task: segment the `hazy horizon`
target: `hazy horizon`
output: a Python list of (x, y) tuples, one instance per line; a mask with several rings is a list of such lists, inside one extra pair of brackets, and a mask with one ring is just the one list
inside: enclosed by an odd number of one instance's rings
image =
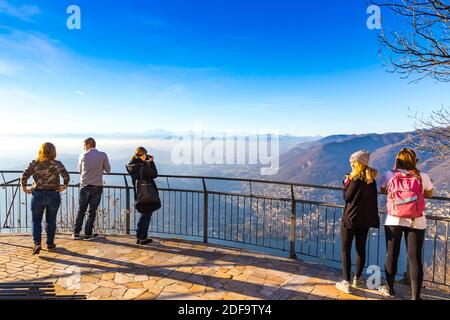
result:
[[(131, 154), (137, 146), (143, 146), (160, 151), (169, 152), (180, 139), (194, 134), (193, 137), (207, 139), (212, 137), (219, 138), (226, 137), (226, 132), (200, 132), (190, 131), (184, 132), (180, 131), (176, 132), (172, 132), (161, 129), (153, 129), (140, 132), (128, 133), (115, 132), (89, 133), (69, 133), (47, 134), (43, 133), (31, 134), (27, 133), (15, 134), (0, 134), (3, 144), (8, 147), (0, 150), (0, 157), (7, 159), (18, 159), (15, 155), (19, 154), (30, 157), (34, 157), (41, 144), (45, 142), (52, 142), (57, 148), (59, 154), (74, 155), (83, 152), (82, 147), (82, 141), (88, 137), (94, 137), (97, 141), (98, 148), (103, 150), (109, 154), (111, 158), (116, 159), (124, 158), (124, 153)], [(279, 137), (291, 138), (300, 142), (319, 140), (330, 136), (341, 135), (361, 135), (399, 133), (401, 132), (391, 132), (377, 133), (371, 132), (359, 134), (349, 133), (344, 132), (326, 136), (313, 135), (307, 136), (301, 136), (289, 134), (279, 134)], [(232, 136), (254, 137), (263, 134), (239, 132)], [(165, 134), (160, 134), (163, 130)]]

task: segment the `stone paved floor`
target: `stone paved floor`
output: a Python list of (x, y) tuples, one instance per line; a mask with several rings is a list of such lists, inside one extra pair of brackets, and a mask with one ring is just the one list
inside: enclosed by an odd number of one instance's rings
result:
[[(56, 295), (84, 295), (89, 299), (273, 299), (383, 299), (376, 291), (366, 290), (359, 290), (351, 294), (344, 294), (336, 290), (334, 284), (339, 278), (339, 270), (298, 261), (217, 246), (171, 240), (158, 239), (152, 244), (146, 247), (137, 246), (132, 237), (107, 236), (91, 241), (74, 241), (67, 235), (58, 235), (56, 241), (58, 248), (53, 252), (47, 252), (46, 248), (37, 256), (31, 256), (32, 240), (30, 236), (0, 236), (0, 284), (19, 281), (44, 281), (55, 282)], [(450, 299), (450, 294), (430, 289), (424, 289), (423, 299)], [(409, 299), (409, 290), (407, 286), (399, 285), (397, 289), (398, 299)]]

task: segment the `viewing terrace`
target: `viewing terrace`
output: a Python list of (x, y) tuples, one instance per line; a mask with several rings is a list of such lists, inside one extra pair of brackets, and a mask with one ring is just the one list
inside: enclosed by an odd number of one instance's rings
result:
[[(16, 171), (2, 171), (0, 180), (0, 299), (220, 299), (385, 299), (376, 290), (362, 289), (354, 290), (352, 294), (345, 294), (336, 290), (334, 285), (340, 278), (340, 262), (339, 222), (343, 207), (340, 188), (255, 180), (205, 177), (161, 176), (157, 179), (163, 208), (154, 213), (150, 230), (155, 242), (147, 246), (137, 246), (133, 236), (138, 214), (133, 209), (133, 190), (128, 176), (121, 174), (113, 174), (106, 177), (102, 203), (99, 209), (95, 228), (102, 236), (92, 241), (72, 240), (70, 236), (77, 210), (79, 185), (73, 184), (62, 195), (63, 201), (58, 218), (57, 250), (50, 252), (43, 250), (38, 257), (30, 255), (32, 248), (30, 198), (21, 192)], [(427, 215), (429, 224), (424, 250), (425, 278), (423, 299), (450, 299), (448, 232), (450, 219), (443, 215), (449, 212), (450, 198), (436, 197), (429, 201)], [(369, 237), (367, 266), (377, 265), (384, 269), (384, 231), (373, 229)], [(399, 282), (396, 299), (410, 299), (409, 286)], [(399, 267), (399, 277), (406, 271), (406, 259), (403, 253)], [(72, 181), (77, 181), (77, 173), (72, 173)], [(380, 211), (380, 218), (384, 221), (384, 213)]]

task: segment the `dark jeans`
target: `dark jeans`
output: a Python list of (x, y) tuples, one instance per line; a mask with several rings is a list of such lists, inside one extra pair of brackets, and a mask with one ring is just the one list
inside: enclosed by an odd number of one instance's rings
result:
[(419, 299), (421, 291), (424, 276), (422, 258), (422, 251), (425, 233), (425, 230), (421, 230), (400, 226), (385, 226), (386, 246), (386, 258), (385, 269), (387, 286), (390, 290), (394, 290), (395, 277), (397, 273), (398, 264), (402, 235), (404, 234), (406, 241), (408, 260), (410, 271), (412, 295), (412, 299)]
[(136, 235), (138, 240), (143, 240), (147, 239), (149, 226), (151, 221), (152, 213), (141, 213), (140, 216), (139, 220), (137, 224), (137, 230)]
[(86, 214), (86, 211), (88, 211), (88, 218), (85, 227), (85, 235), (92, 235), (95, 221), (96, 217), (96, 213), (101, 201), (103, 190), (103, 186), (88, 186), (80, 188), (79, 199), (79, 207), (74, 233), (77, 234), (81, 233), (84, 218)]
[(35, 244), (41, 244), (42, 234), (42, 222), (44, 211), (46, 215), (46, 222), (47, 244), (54, 244), (54, 240), (56, 231), (56, 225), (57, 213), (59, 209), (61, 202), (61, 198), (60, 193), (54, 190), (47, 190), (37, 189), (32, 192), (31, 208), (32, 214), (32, 225), (33, 239)]
[(351, 251), (352, 247), (353, 239), (355, 239), (356, 258), (355, 274), (357, 278), (361, 277), (364, 268), (366, 256), (366, 242), (369, 230), (369, 228), (363, 228), (351, 229), (347, 228), (341, 223), (340, 233), (341, 241), (342, 265), (343, 276), (344, 280), (350, 281), (352, 264), (351, 261)]

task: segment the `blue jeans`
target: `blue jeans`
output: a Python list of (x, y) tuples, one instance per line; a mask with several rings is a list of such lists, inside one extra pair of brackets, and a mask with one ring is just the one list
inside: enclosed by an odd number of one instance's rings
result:
[(139, 220), (137, 224), (137, 230), (136, 235), (138, 240), (143, 240), (147, 239), (149, 226), (151, 221), (152, 213), (141, 213)]
[(46, 215), (46, 222), (47, 244), (54, 244), (54, 240), (56, 232), (56, 223), (57, 215), (61, 202), (61, 198), (60, 193), (54, 190), (47, 190), (37, 189), (32, 192), (31, 208), (32, 214), (32, 225), (33, 239), (35, 244), (41, 244), (42, 236), (42, 222), (44, 211)]
[(93, 229), (96, 217), (96, 213), (101, 201), (103, 190), (103, 186), (88, 186), (80, 188), (79, 199), (79, 206), (78, 215), (77, 215), (74, 233), (77, 234), (81, 233), (84, 218), (87, 210), (88, 212), (88, 219), (85, 226), (85, 235), (91, 236), (93, 232)]

